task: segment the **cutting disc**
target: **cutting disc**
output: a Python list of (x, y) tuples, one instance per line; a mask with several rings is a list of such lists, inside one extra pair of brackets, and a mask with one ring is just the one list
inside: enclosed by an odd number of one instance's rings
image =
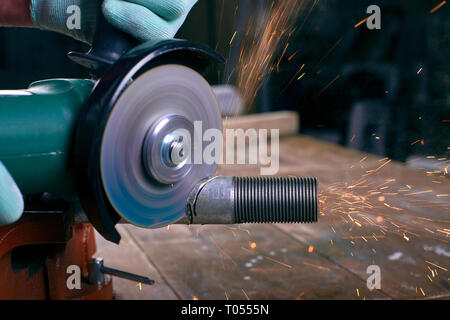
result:
[[(221, 129), (221, 119), (218, 104), (211, 87), (198, 72), (180, 65), (164, 65), (149, 70), (131, 83), (118, 100), (109, 116), (102, 139), (100, 160), (101, 176), (105, 193), (111, 204), (120, 216), (128, 222), (139, 226), (157, 228), (175, 222), (185, 214), (185, 207), (190, 192), (198, 181), (213, 174), (216, 168), (215, 164), (210, 165), (205, 163), (193, 164), (193, 156), (195, 148), (205, 149), (204, 141), (197, 146), (194, 141), (202, 141), (198, 135), (212, 128)], [(193, 132), (195, 121), (201, 122), (202, 132)], [(177, 154), (176, 161), (169, 163), (173, 152)], [(192, 134), (190, 143), (186, 143), (186, 134)]]

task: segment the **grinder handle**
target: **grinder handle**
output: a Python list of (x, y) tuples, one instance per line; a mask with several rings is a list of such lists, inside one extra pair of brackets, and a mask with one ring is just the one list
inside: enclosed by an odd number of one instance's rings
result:
[(116, 28), (109, 23), (104, 16), (101, 10), (98, 17), (96, 30), (90, 52), (98, 57), (103, 59), (111, 64), (118, 60), (122, 55), (131, 49), (140, 44), (138, 40), (130, 35)]
[(91, 70), (92, 76), (99, 77), (124, 54), (131, 49), (140, 44), (139, 40), (124, 32), (116, 28), (109, 23), (104, 16), (102, 10), (99, 10), (96, 29), (91, 47), (87, 53), (71, 52), (68, 55), (70, 59), (83, 66)]

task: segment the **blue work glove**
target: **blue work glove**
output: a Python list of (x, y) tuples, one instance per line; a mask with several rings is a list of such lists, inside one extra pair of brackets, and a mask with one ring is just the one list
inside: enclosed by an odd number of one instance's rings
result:
[(21, 216), (23, 212), (24, 208), (24, 203), (23, 198), (19, 189), (10, 175), (0, 160), (0, 226), (10, 224), (16, 222)]
[(94, 35), (99, 10), (102, 10), (107, 21), (117, 28), (133, 36), (141, 41), (145, 41), (153, 39), (172, 38), (184, 22), (188, 14), (198, 0), (104, 0), (103, 5), (101, 0), (31, 0), (31, 14), (35, 25), (42, 29), (62, 33), (84, 42), (91, 43)]

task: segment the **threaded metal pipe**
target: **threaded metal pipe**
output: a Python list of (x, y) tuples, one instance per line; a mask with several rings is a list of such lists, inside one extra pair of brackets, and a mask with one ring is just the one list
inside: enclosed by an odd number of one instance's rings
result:
[(224, 224), (247, 223), (308, 223), (317, 222), (318, 216), (318, 201), (317, 178), (247, 177), (214, 177), (203, 181), (194, 188), (187, 205), (188, 222), (194, 224)]
[(234, 201), (234, 221), (237, 223), (300, 223), (317, 222), (318, 203), (317, 188), (317, 178), (279, 178), (247, 177), (243, 178), (239, 177), (234, 177), (234, 192), (235, 196)]

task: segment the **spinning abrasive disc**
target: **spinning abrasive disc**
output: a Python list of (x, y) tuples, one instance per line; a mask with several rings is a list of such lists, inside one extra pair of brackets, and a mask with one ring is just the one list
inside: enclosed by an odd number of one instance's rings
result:
[(184, 215), (188, 196), (194, 185), (200, 180), (214, 173), (216, 165), (194, 164), (194, 148), (204, 149), (204, 145), (197, 146), (194, 141), (202, 141), (201, 137), (194, 137), (194, 121), (201, 121), (203, 132), (211, 128), (221, 129), (221, 118), (217, 102), (210, 86), (200, 74), (193, 70), (180, 65), (164, 65), (149, 70), (131, 83), (118, 100), (109, 116), (102, 139), (100, 161), (101, 177), (105, 193), (113, 207), (122, 218), (131, 223), (143, 227), (161, 227), (176, 221)]

